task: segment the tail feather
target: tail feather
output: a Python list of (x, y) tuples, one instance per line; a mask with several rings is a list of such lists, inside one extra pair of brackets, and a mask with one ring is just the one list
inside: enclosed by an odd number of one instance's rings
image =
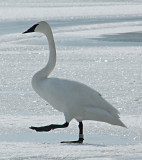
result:
[(115, 112), (118, 110), (113, 110), (113, 112), (111, 112), (111, 113), (103, 109), (98, 108), (94, 108), (90, 107), (89, 109), (89, 107), (85, 110), (84, 114), (85, 112), (85, 115), (83, 119), (86, 120), (92, 120), (104, 122), (114, 125), (115, 125), (127, 128), (125, 124), (120, 120), (118, 112)]
[(112, 123), (114, 124), (112, 125), (116, 125), (127, 128), (127, 126), (119, 119), (118, 119)]

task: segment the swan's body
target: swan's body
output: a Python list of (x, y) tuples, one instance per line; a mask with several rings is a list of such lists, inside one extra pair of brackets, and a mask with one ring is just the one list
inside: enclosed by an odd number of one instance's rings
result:
[(81, 83), (74, 81), (64, 79), (52, 78), (47, 78), (43, 80), (41, 80), (35, 83), (34, 77), (33, 80), (33, 87), (36, 92), (45, 100), (51, 104), (54, 108), (64, 113), (66, 121), (69, 122), (74, 118), (79, 121), (86, 120), (93, 120), (105, 122), (112, 124), (117, 125), (123, 126), (118, 117), (118, 111), (102, 98), (99, 93), (87, 86)]
[[(66, 121), (66, 123), (62, 125), (53, 125), (42, 127), (31, 127), (31, 129), (33, 129), (37, 131), (48, 131), (52, 129), (59, 128), (67, 127), (69, 123), (72, 119), (76, 119), (79, 123), (80, 135), (80, 139), (78, 141), (72, 141), (75, 142), (83, 142), (83, 131), (83, 127), (82, 120), (92, 120), (104, 122), (115, 125), (126, 127), (121, 121), (119, 118), (119, 113), (117, 109), (116, 109), (105, 100), (102, 97), (98, 92), (82, 83), (70, 80), (55, 78), (50, 78), (48, 77), (54, 68), (56, 63), (56, 52), (55, 45), (52, 32), (50, 26), (45, 22), (39, 22), (39, 23), (35, 25), (25, 32), (23, 33), (34, 32), (40, 32), (46, 35), (47, 39), (48, 39), (50, 52), (49, 56), (49, 60), (46, 66), (41, 70), (34, 75), (32, 80), (32, 84), (33, 88), (37, 93), (38, 95), (48, 102), (56, 109), (64, 113)], [(80, 141), (79, 141), (81, 138), (82, 140)]]

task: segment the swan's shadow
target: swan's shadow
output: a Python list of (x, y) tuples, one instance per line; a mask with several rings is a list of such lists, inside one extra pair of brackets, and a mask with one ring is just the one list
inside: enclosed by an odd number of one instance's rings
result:
[(64, 145), (71, 146), (69, 145), (76, 146), (88, 146), (101, 147), (108, 147), (108, 145), (102, 144), (98, 144), (88, 143), (86, 142), (81, 144), (67, 143), (62, 144)]

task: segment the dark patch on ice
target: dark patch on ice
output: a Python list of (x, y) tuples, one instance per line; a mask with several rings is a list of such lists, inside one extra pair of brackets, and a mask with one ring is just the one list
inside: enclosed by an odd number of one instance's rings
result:
[(142, 32), (129, 32), (125, 33), (114, 34), (108, 35), (103, 35), (102, 37), (98, 38), (94, 38), (94, 40), (105, 41), (120, 42), (142, 42)]
[(101, 37), (95, 38), (77, 39), (73, 39), (67, 40), (67, 39), (60, 41), (56, 40), (56, 44), (60, 46), (71, 46), (78, 47), (76, 46), (80, 47), (99, 46), (132, 46), (130, 45), (137, 46), (141, 46), (142, 42), (142, 32), (128, 32), (126, 33), (120, 33), (116, 34), (102, 35)]

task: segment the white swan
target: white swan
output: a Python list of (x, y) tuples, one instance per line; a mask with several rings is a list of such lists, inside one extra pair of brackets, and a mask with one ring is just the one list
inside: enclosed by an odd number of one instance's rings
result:
[[(29, 29), (22, 33), (39, 32), (45, 34), (48, 40), (50, 53), (49, 56), (49, 60), (46, 66), (35, 74), (32, 79), (32, 84), (33, 88), (37, 93), (37, 94), (45, 100), (49, 102), (53, 107), (59, 111), (63, 112), (65, 117), (66, 122), (62, 125), (51, 124), (51, 125), (39, 127), (30, 127), (30, 128), (39, 132), (41, 132), (45, 131), (45, 132), (58, 128), (63, 128), (67, 127), (72, 119), (76, 119), (79, 123), (79, 140), (75, 141), (68, 141), (71, 143), (82, 143), (84, 139), (83, 134), (83, 125), (82, 121), (85, 120), (92, 120), (104, 122), (114, 125), (123, 126), (121, 127), (126, 127), (123, 123), (119, 118), (119, 111), (116, 109), (105, 100), (102, 98), (100, 94), (93, 89), (82, 83), (70, 80), (55, 78), (49, 78), (49, 74), (51, 73), (55, 66), (56, 62), (56, 52), (54, 40), (52, 32), (50, 27), (48, 23), (42, 21), (34, 25)], [(65, 143), (67, 142), (62, 142)]]

